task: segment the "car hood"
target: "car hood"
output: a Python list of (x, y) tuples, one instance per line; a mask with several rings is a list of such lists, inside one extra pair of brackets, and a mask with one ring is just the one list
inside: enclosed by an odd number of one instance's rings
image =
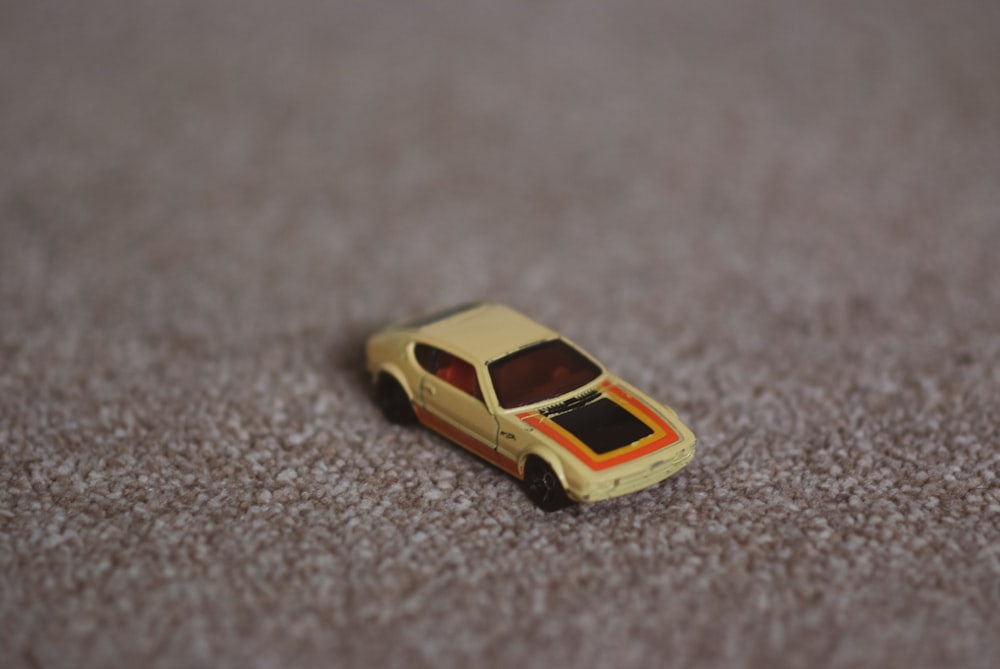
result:
[(606, 380), (593, 389), (566, 401), (517, 414), (518, 418), (568, 450), (591, 469), (601, 470), (636, 459), (681, 441), (680, 433), (646, 399), (629, 392), (613, 380)]

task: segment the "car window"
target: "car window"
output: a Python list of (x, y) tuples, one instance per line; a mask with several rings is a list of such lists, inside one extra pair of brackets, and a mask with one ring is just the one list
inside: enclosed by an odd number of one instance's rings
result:
[(430, 324), (459, 314), (463, 312), (468, 311), (481, 305), (481, 303), (468, 303), (444, 309), (403, 323), (398, 327), (417, 329)]
[(576, 349), (560, 338), (538, 343), (515, 352), (489, 364), (489, 372), (500, 406), (504, 408), (514, 408), (557, 397), (583, 386), (600, 376), (602, 369)]
[(415, 357), (419, 365), (427, 372), (434, 374), (437, 368), (439, 350), (426, 344), (419, 343), (415, 345), (414, 352)]
[(473, 365), (462, 359), (445, 351), (429, 345), (418, 343), (414, 349), (414, 354), (417, 361), (423, 369), (477, 399), (482, 401), (483, 397)]

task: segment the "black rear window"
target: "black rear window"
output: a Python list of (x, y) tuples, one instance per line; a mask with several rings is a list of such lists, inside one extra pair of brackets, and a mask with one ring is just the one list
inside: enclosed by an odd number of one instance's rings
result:
[(417, 329), (433, 323), (472, 309), (481, 305), (483, 303), (468, 303), (437, 311), (406, 322), (400, 325), (400, 327), (412, 329)]

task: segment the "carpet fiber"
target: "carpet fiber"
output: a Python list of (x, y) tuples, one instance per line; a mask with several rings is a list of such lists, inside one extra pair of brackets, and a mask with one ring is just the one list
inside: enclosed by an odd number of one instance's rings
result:
[[(1000, 7), (996, 2), (590, 1), (59, 2), (16, 0), (0, 4), (0, 667), (114, 667), (996, 667), (1000, 644)], [(552, 514), (534, 510), (514, 480), (430, 432), (388, 425), (372, 404), (362, 362), (365, 336), (387, 322), (479, 298), (507, 303), (578, 341), (622, 377), (673, 406), (699, 437), (698, 457), (676, 477), (632, 496)]]

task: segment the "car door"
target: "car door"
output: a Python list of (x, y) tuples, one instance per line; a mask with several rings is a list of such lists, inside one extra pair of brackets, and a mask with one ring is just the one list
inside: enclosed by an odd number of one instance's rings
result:
[(495, 417), (485, 404), (475, 366), (465, 360), (441, 349), (425, 344), (417, 343), (414, 351), (416, 359), (425, 372), (420, 383), (420, 401), (425, 411), (444, 421), (454, 428), (492, 449), (496, 448), (497, 422)]

